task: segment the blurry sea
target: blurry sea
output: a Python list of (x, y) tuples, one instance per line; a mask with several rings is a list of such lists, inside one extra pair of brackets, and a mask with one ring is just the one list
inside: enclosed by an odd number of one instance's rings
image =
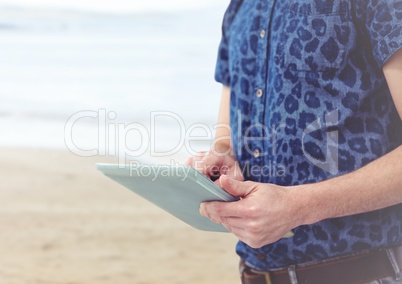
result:
[[(178, 116), (159, 115), (153, 138), (156, 149), (172, 149), (180, 143), (184, 124), (186, 131), (195, 123), (204, 123), (210, 127), (216, 122), (221, 88), (213, 79), (218, 44), (220, 39), (221, 23), (226, 3), (215, 3), (201, 9), (189, 9), (182, 11), (144, 11), (137, 13), (119, 14), (44, 8), (0, 7), (0, 146), (65, 149), (65, 126), (70, 117), (82, 112), (111, 114), (106, 120), (106, 130), (100, 128), (99, 117), (91, 116), (77, 120), (70, 132), (75, 145), (85, 152), (105, 144), (107, 149), (114, 148), (113, 135), (117, 123), (127, 124), (132, 123), (142, 124), (148, 131), (151, 123), (151, 112), (158, 111), (173, 113)], [(143, 142), (151, 143), (138, 128), (134, 127), (131, 132), (126, 130), (119, 138), (126, 139), (129, 149), (138, 149)], [(200, 150), (208, 146), (208, 138), (194, 146)], [(111, 129), (106, 144), (98, 141)], [(198, 130), (198, 135), (209, 136), (205, 132)], [(181, 153), (188, 152), (182, 146)], [(114, 152), (106, 150), (106, 155)]]

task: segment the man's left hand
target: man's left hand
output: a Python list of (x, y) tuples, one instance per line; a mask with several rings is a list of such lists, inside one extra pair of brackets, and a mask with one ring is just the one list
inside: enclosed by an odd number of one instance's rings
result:
[(254, 248), (259, 248), (265, 245), (275, 242), (286, 235), (292, 229), (303, 224), (302, 206), (298, 201), (294, 190), (290, 187), (283, 187), (271, 184), (266, 184), (247, 181), (243, 182), (235, 180), (223, 175), (219, 180), (222, 188), (232, 195), (242, 198), (235, 202), (206, 202), (201, 204), (200, 211), (201, 215), (209, 218), (214, 222), (223, 225), (232, 233), (245, 243)]

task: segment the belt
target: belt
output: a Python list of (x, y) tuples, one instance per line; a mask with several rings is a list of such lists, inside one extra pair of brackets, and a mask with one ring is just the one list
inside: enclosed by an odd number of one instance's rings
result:
[(402, 246), (392, 248), (382, 249), (356, 255), (342, 257), (331, 260), (324, 260), (318, 263), (310, 265), (297, 265), (284, 269), (266, 272), (255, 271), (243, 262), (240, 263), (240, 271), (243, 284), (294, 284), (298, 283), (307, 284), (320, 284), (324, 283), (329, 284), (360, 284), (391, 276), (400, 279), (400, 272), (402, 269)]

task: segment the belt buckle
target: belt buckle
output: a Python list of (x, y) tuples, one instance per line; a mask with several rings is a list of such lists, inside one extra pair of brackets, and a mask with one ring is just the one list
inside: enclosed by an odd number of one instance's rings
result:
[(292, 265), (288, 267), (288, 273), (289, 279), (291, 284), (296, 284), (298, 283), (296, 271), (296, 266), (294, 265)]
[(268, 272), (264, 274), (265, 278), (265, 280), (266, 284), (272, 284), (271, 277), (270, 278), (270, 273)]

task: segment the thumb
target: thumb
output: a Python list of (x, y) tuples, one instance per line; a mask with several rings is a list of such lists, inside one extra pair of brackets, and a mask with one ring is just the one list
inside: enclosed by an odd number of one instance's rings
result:
[(220, 183), (222, 188), (231, 195), (244, 198), (252, 192), (253, 187), (251, 183), (248, 183), (236, 180), (229, 177), (225, 175), (222, 175), (219, 180)]

